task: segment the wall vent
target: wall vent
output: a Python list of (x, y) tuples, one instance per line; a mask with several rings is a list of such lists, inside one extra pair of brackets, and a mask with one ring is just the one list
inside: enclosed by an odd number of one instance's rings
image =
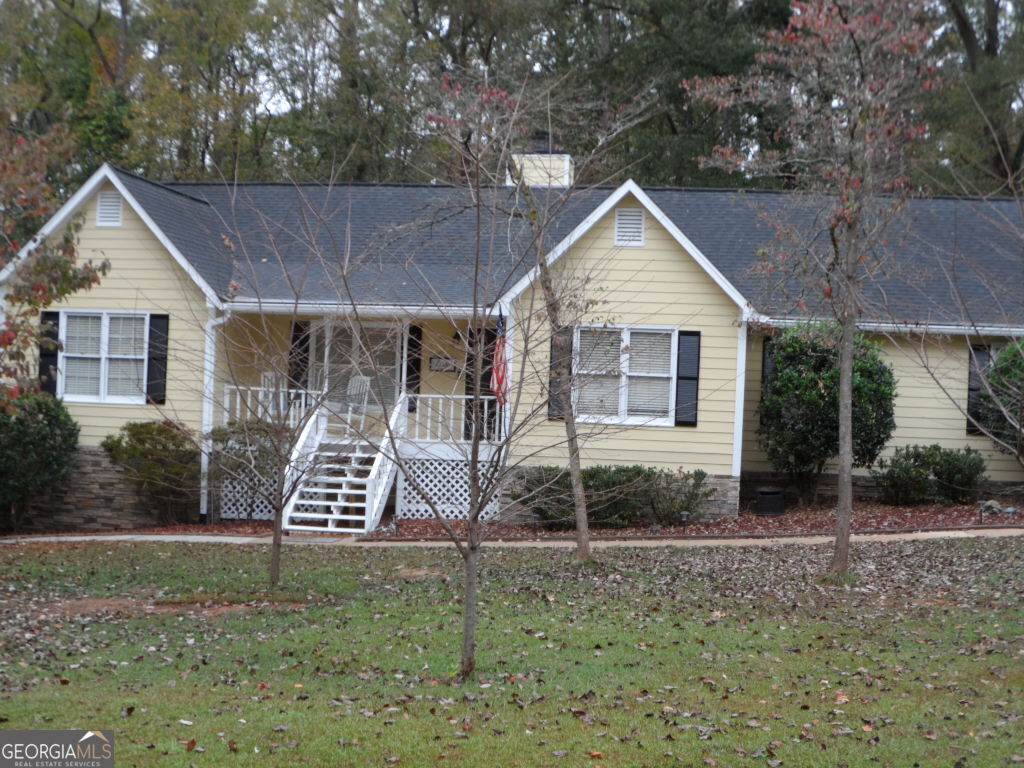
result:
[(620, 208), (616, 210), (615, 227), (615, 246), (623, 246), (642, 247), (645, 243), (645, 212), (643, 208)]
[(123, 199), (117, 190), (103, 190), (98, 193), (97, 203), (96, 226), (101, 227), (121, 227), (123, 222)]

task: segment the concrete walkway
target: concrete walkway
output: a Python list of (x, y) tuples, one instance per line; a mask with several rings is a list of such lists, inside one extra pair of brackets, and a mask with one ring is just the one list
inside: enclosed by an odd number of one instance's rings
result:
[[(0, 537), (0, 545), (24, 545), (36, 543), (110, 542), (215, 543), (219, 544), (264, 545), (271, 543), (271, 535), (247, 536), (200, 534), (134, 534), (57, 535), (20, 537)], [(721, 546), (736, 547), (750, 546), (767, 547), (786, 545), (818, 545), (831, 543), (835, 537), (827, 535), (785, 536), (754, 538), (684, 539), (635, 539), (591, 540), (592, 549), (631, 547), (665, 547), (692, 548)], [(908, 532), (887, 534), (854, 534), (851, 538), (853, 543), (919, 540), (973, 538), (1024, 537), (1024, 528), (997, 528), (991, 529)], [(451, 547), (450, 541), (359, 541), (354, 536), (332, 537), (316, 534), (293, 535), (283, 537), (285, 544), (372, 548), (387, 547)], [(484, 544), (490, 547), (575, 548), (575, 540), (565, 539), (514, 540), (492, 539)]]

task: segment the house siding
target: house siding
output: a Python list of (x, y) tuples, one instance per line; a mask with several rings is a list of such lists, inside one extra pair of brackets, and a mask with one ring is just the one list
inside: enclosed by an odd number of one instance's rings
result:
[[(450, 321), (439, 319), (411, 321), (423, 328), (420, 393), (426, 395), (438, 395), (459, 396), (465, 394), (465, 385), (464, 372), (466, 356), (466, 348), (463, 340), (455, 338), (456, 328)], [(455, 362), (455, 371), (430, 371), (430, 358), (449, 359)], [(458, 326), (464, 330), (467, 324), (461, 321)]]
[[(615, 208), (607, 213), (556, 265), (560, 285), (568, 286), (573, 299), (589, 307), (575, 323), (636, 327), (668, 327), (701, 332), (698, 421), (697, 427), (626, 427), (580, 424), (583, 465), (612, 464), (638, 464), (669, 469), (702, 470), (718, 476), (732, 476), (737, 364), (739, 308), (663, 227), (647, 214), (645, 246), (636, 248), (614, 246)], [(526, 430), (513, 449), (513, 457), (531, 464), (566, 464), (563, 423), (545, 420), (544, 396), (549, 366), (549, 349), (540, 288), (530, 288), (519, 301), (513, 344), (517, 355), (528, 345), (523, 398), (536, 413), (537, 424)], [(640, 203), (627, 196), (619, 207), (636, 207)], [(538, 340), (529, 345), (531, 329)]]
[[(82, 211), (78, 250), (80, 260), (109, 261), (111, 269), (98, 286), (77, 293), (55, 308), (64, 312), (78, 310), (109, 310), (167, 314), (170, 318), (167, 393), (166, 405), (131, 405), (66, 402), (70, 414), (81, 427), (80, 442), (82, 446), (96, 446), (108, 435), (115, 433), (124, 423), (160, 419), (172, 419), (197, 430), (201, 427), (204, 323), (207, 316), (205, 296), (126, 202), (120, 227), (96, 227), (96, 194)], [(100, 190), (113, 190), (112, 185), (104, 185)]]
[[(959, 407), (966, 403), (968, 384), (968, 343), (962, 338), (930, 338), (926, 342), (910, 337), (877, 337), (884, 359), (893, 369), (897, 382), (897, 395), (894, 406), (896, 429), (881, 457), (891, 457), (896, 447), (917, 444), (937, 444), (948, 449), (973, 448), (983, 453), (986, 463), (986, 475), (989, 480), (999, 483), (1024, 481), (1024, 471), (1013, 458), (996, 450), (986, 437), (966, 434), (966, 417)], [(757, 443), (758, 413), (761, 385), (763, 337), (752, 337), (748, 341), (743, 468), (744, 472), (771, 472), (771, 466)], [(865, 476), (869, 471), (860, 468), (856, 473)], [(825, 472), (836, 472), (835, 465), (830, 465)]]
[(221, 351), (217, 366), (219, 389), (218, 395), (223, 397), (223, 387), (229, 385), (251, 387), (261, 386), (261, 374), (265, 372), (286, 377), (289, 371), (289, 354), (293, 322), (299, 318), (286, 315), (262, 315), (250, 313), (233, 314), (224, 325), (220, 341)]

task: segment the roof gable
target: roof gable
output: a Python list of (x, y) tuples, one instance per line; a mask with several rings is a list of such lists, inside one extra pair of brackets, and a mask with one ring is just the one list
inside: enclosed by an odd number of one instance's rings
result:
[[(628, 180), (606, 196), (600, 204), (551, 249), (547, 257), (547, 265), (552, 266), (601, 221), (613, 211), (618, 204), (628, 197), (635, 199), (669, 234), (683, 250), (689, 256), (703, 269), (717, 286), (747, 315), (750, 309), (748, 301), (683, 232), (669, 216), (632, 180)], [(524, 275), (503, 297), (503, 301), (510, 301), (516, 298), (539, 278), (540, 267), (536, 266)]]
[[(46, 223), (41, 229), (20, 251), (17, 259), (0, 271), (0, 282), (6, 281), (15, 270), (19, 261), (69, 223), (99, 191), (106, 182), (114, 186), (126, 202), (145, 224), (178, 264), (196, 284), (212, 304), (220, 306), (221, 302), (206, 276), (197, 269), (193, 259), (189, 259), (153, 218), (150, 211), (165, 210), (164, 206), (154, 204), (154, 200), (145, 200), (145, 205), (138, 199), (137, 195), (146, 193), (142, 185), (157, 186), (119, 170), (108, 164), (103, 164)], [(200, 201), (192, 201), (194, 205), (205, 205)], [(139, 183), (125, 183), (133, 179)]]

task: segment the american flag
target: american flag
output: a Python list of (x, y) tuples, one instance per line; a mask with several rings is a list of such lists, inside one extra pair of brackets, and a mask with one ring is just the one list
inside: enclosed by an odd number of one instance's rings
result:
[(490, 387), (499, 405), (504, 405), (507, 399), (508, 389), (508, 365), (506, 355), (506, 340), (505, 325), (503, 316), (499, 311), (493, 354)]

